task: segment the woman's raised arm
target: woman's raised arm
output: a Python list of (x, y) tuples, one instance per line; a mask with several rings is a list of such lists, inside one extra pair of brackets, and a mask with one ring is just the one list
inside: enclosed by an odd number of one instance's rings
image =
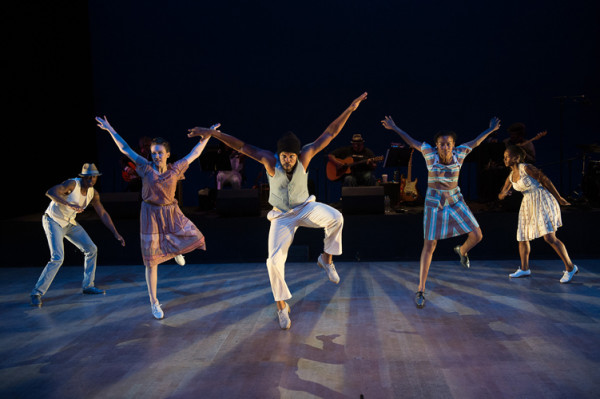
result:
[(98, 125), (102, 130), (106, 130), (111, 136), (115, 142), (121, 153), (125, 155), (134, 162), (136, 162), (138, 157), (140, 157), (126, 142), (116, 131), (110, 124), (105, 116), (104, 118), (98, 117), (95, 118), (98, 123)]

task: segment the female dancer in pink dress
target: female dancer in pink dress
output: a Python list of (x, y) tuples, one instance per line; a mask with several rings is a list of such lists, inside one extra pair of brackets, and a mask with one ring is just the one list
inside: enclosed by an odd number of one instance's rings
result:
[(522, 163), (525, 158), (526, 154), (522, 147), (510, 145), (504, 153), (504, 163), (511, 171), (498, 197), (499, 199), (503, 199), (510, 194), (512, 188), (523, 193), (523, 197), (519, 213), (518, 221), (517, 238), (522, 266), (508, 276), (515, 278), (530, 276), (529, 262), (530, 246), (529, 241), (541, 237), (555, 250), (565, 265), (561, 283), (568, 283), (578, 271), (578, 267), (572, 263), (565, 246), (555, 235), (556, 230), (562, 225), (561, 213), (559, 205), (571, 205), (558, 192), (550, 180), (538, 169), (531, 164)]
[(201, 140), (188, 155), (173, 164), (166, 164), (170, 154), (170, 147), (168, 142), (160, 138), (153, 139), (151, 145), (151, 162), (136, 153), (114, 129), (105, 118), (97, 117), (98, 126), (102, 129), (108, 131), (122, 153), (136, 163), (136, 171), (142, 179), (142, 199), (140, 221), (141, 246), (143, 261), (146, 268), (145, 275), (151, 304), (152, 314), (157, 319), (161, 319), (165, 316), (157, 297), (157, 266), (173, 257), (180, 266), (185, 264), (182, 254), (198, 249), (206, 250), (204, 236), (190, 220), (184, 216), (174, 197), (178, 180), (184, 179), (184, 173), (192, 162), (199, 157), (205, 147), (209, 137)]

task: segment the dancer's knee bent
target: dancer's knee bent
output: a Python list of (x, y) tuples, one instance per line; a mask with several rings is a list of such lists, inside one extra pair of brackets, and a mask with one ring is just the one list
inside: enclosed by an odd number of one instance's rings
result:
[(473, 230), (470, 234), (473, 240), (475, 240), (475, 243), (478, 243), (482, 241), (483, 237), (482, 232), (480, 228)]

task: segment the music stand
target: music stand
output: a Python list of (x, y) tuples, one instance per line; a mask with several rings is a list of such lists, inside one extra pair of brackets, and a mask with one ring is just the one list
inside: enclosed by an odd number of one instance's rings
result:
[(210, 172), (219, 171), (227, 171), (231, 170), (231, 164), (229, 158), (229, 153), (220, 149), (216, 147), (206, 147), (203, 152), (199, 158), (200, 165), (202, 170)]
[(410, 158), (411, 150), (410, 148), (402, 148), (394, 146), (386, 150), (386, 154), (383, 166), (387, 168), (395, 168), (403, 166), (407, 167)]

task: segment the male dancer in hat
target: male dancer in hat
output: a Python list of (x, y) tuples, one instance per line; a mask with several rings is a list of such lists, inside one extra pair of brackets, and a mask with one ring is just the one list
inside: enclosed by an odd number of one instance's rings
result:
[(266, 168), (270, 189), (269, 203), (274, 207), (267, 216), (271, 223), (268, 241), (268, 252), (267, 267), (274, 297), (277, 304), (279, 321), (281, 329), (289, 329), (291, 325), (289, 305), (285, 301), (292, 297), (285, 280), (285, 264), (288, 251), (298, 227), (325, 228), (324, 250), (317, 260), (318, 265), (326, 271), (329, 280), (337, 284), (339, 278), (332, 260), (332, 255), (339, 255), (343, 252), (341, 239), (343, 224), (342, 214), (334, 208), (316, 201), (314, 196), (309, 195), (307, 186), (308, 166), (313, 157), (322, 150), (338, 135), (350, 116), (367, 97), (367, 93), (363, 93), (351, 103), (349, 107), (335, 120), (327, 128), (315, 141), (302, 147), (298, 138), (291, 132), (286, 133), (277, 143), (277, 154), (250, 145), (234, 137), (216, 130), (196, 127), (190, 130), (189, 137), (211, 135), (237, 151), (261, 163)]
[(99, 289), (94, 286), (97, 252), (97, 247), (83, 228), (75, 220), (77, 214), (83, 212), (86, 207), (91, 204), (104, 224), (124, 247), (125, 243), (123, 238), (117, 231), (110, 216), (104, 208), (100, 200), (100, 195), (93, 187), (100, 173), (94, 164), (85, 163), (79, 177), (70, 179), (49, 189), (46, 194), (51, 201), (43, 216), (43, 225), (50, 249), (51, 257), (31, 293), (31, 306), (42, 307), (41, 297), (45, 294), (62, 264), (64, 259), (64, 237), (71, 242), (85, 254), (83, 286), (83, 294), (105, 294), (104, 290)]

